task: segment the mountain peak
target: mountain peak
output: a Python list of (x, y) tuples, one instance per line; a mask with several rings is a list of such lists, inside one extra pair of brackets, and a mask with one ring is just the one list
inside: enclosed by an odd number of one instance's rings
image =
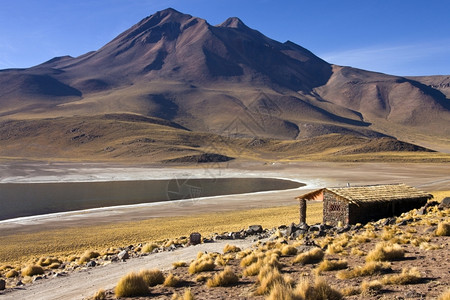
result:
[(235, 17), (231, 17), (219, 25), (217, 26), (220, 27), (224, 27), (242, 29), (249, 29), (239, 18)]

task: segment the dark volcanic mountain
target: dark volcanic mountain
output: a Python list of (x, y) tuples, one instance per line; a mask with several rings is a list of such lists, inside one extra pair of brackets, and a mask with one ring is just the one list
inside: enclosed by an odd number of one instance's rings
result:
[(120, 35), (100, 49), (75, 58), (67, 56), (55, 58), (30, 69), (0, 70), (0, 119), (40, 118), (116, 114), (135, 114), (169, 120), (193, 131), (206, 131), (228, 136), (269, 137), (283, 139), (300, 139), (332, 133), (350, 134), (362, 137), (379, 137), (387, 135), (421, 144), (441, 147), (448, 144), (450, 133), (450, 101), (447, 92), (434, 85), (437, 80), (430, 77), (410, 78), (393, 76), (346, 67), (331, 65), (300, 46), (288, 41), (284, 43), (277, 42), (250, 28), (237, 18), (230, 18), (220, 25), (212, 26), (202, 19), (168, 9), (149, 16)]

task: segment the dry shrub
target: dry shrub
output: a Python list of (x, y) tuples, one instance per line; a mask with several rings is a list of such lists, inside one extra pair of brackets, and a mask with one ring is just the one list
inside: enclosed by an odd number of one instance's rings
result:
[(22, 272), (22, 276), (29, 276), (40, 275), (44, 274), (44, 269), (40, 266), (34, 265), (30, 265), (32, 266), (28, 266), (23, 269), (22, 268), (21, 274)]
[(361, 256), (365, 256), (366, 254), (365, 252), (355, 247), (353, 249), (352, 247), (350, 254), (352, 255)]
[(60, 263), (56, 262), (53, 263), (49, 266), (47, 267), (50, 269), (58, 269), (61, 265)]
[(46, 267), (56, 263), (58, 264), (58, 268), (61, 263), (61, 261), (56, 258), (48, 257), (44, 258), (40, 258), (37, 263), (39, 265), (43, 267)]
[(343, 299), (342, 295), (339, 291), (328, 285), (324, 279), (318, 276), (315, 280), (314, 284), (310, 283), (308, 279), (302, 278), (298, 284), (295, 290), (295, 294), (303, 299), (314, 300), (338, 300)]
[(329, 245), (333, 242), (334, 238), (330, 236), (328, 236), (322, 239), (317, 241), (316, 243), (322, 248), (324, 248), (324, 247)]
[(438, 226), (435, 233), (438, 236), (450, 236), (450, 223), (446, 222), (440, 222), (438, 225)]
[(438, 299), (439, 300), (450, 300), (450, 288), (449, 288), (441, 294)]
[(3, 271), (8, 269), (12, 269), (14, 268), (10, 265), (4, 265), (0, 266), (0, 271)]
[(269, 266), (265, 266), (263, 267), (262, 267), (258, 275), (259, 285), (255, 292), (256, 295), (260, 295), (269, 294), (272, 288), (277, 284), (285, 284), (283, 276), (281, 274), (278, 269)]
[(324, 256), (324, 252), (319, 248), (315, 248), (307, 252), (297, 255), (293, 261), (294, 264), (298, 263), (303, 264), (312, 264), (320, 262), (323, 258)]
[(375, 262), (371, 261), (373, 262), (367, 262), (364, 266), (360, 266), (355, 268), (352, 270), (342, 270), (338, 272), (337, 271), (336, 277), (339, 279), (349, 279), (362, 276), (368, 276), (376, 274), (380, 274), (390, 270), (390, 264), (386, 262)]
[(294, 246), (290, 245), (285, 245), (285, 246), (281, 248), (281, 254), (285, 256), (289, 256), (296, 255), (298, 250)]
[(135, 273), (129, 273), (121, 278), (116, 286), (114, 291), (116, 297), (125, 297), (144, 296), (148, 295), (149, 289), (142, 277)]
[(188, 264), (184, 261), (180, 261), (172, 263), (173, 268), (176, 269), (182, 267), (186, 267), (187, 265)]
[(12, 269), (13, 270), (8, 270), (10, 271), (6, 272), (5, 277), (7, 278), (11, 278), (19, 276), (19, 274), (16, 270)]
[(241, 251), (236, 254), (236, 258), (238, 259), (242, 259), (247, 256), (253, 253), (253, 250), (251, 249), (248, 249)]
[(100, 256), (100, 253), (93, 251), (88, 250), (79, 258), (78, 263), (81, 264), (89, 262), (91, 259), (96, 258)]
[(226, 253), (236, 252), (240, 252), (241, 250), (240, 248), (234, 245), (232, 245), (226, 244), (223, 250), (224, 255)]
[(241, 267), (246, 267), (254, 263), (258, 260), (258, 256), (254, 253), (252, 253), (242, 258), (240, 264)]
[(156, 244), (154, 243), (148, 243), (146, 244), (142, 247), (141, 252), (146, 253), (154, 252), (152, 251), (155, 249), (160, 247)]
[(382, 289), (383, 285), (379, 280), (368, 281), (364, 280), (361, 284), (361, 294), (364, 296), (368, 296), (376, 294), (378, 291)]
[(266, 266), (271, 268), (280, 269), (282, 266), (280, 262), (279, 261), (279, 251), (275, 250), (271, 250), (263, 254), (261, 254), (257, 261), (253, 263), (246, 268), (245, 267), (244, 272), (243, 271), (244, 276), (252, 276), (257, 275), (260, 271), (262, 266)]
[(405, 252), (403, 248), (402, 249), (400, 245), (396, 244), (382, 243), (380, 243), (376, 245), (375, 249), (371, 251), (367, 254), (366, 259), (367, 262), (372, 261), (389, 261), (398, 260), (404, 258)]
[(181, 280), (178, 276), (176, 276), (171, 273), (169, 273), (169, 274), (165, 279), (163, 283), (164, 286), (167, 287), (175, 287), (181, 284), (182, 281)]
[(340, 291), (343, 296), (350, 296), (357, 295), (361, 293), (361, 291), (359, 287), (355, 287), (349, 286), (350, 287), (345, 287), (340, 290)]
[(97, 291), (93, 296), (88, 299), (90, 300), (105, 300), (106, 298), (106, 291), (102, 289), (101, 289)]
[(289, 285), (284, 284), (280, 282), (276, 282), (273, 286), (266, 300), (302, 300), (304, 299), (295, 294), (291, 286)]
[(333, 244), (328, 245), (327, 250), (326, 248), (326, 253), (329, 254), (336, 254), (340, 253), (345, 250), (344, 249), (342, 246), (342, 245), (331, 243)]
[(234, 273), (230, 267), (226, 267), (223, 271), (218, 274), (216, 274), (213, 278), (208, 280), (207, 282), (207, 286), (210, 287), (224, 286), (228, 286), (236, 284), (239, 280), (239, 277)]
[(396, 231), (392, 228), (384, 228), (382, 233), (381, 237), (384, 241), (388, 241), (392, 239), (396, 235)]
[(188, 272), (191, 274), (193, 274), (205, 271), (210, 271), (214, 270), (215, 266), (215, 264), (212, 258), (208, 257), (205, 258), (201, 257), (201, 258), (194, 261), (189, 265)]
[(385, 276), (382, 281), (385, 284), (391, 284), (402, 285), (419, 283), (422, 279), (420, 272), (415, 268), (407, 269), (409, 268), (403, 268), (401, 274), (397, 274), (388, 276)]
[(160, 284), (164, 283), (165, 278), (163, 273), (158, 269), (153, 269), (151, 270), (142, 270), (139, 274), (139, 276), (141, 276), (146, 284), (146, 285), (151, 287)]
[(215, 260), (215, 264), (219, 266), (225, 266), (228, 262), (229, 260), (224, 258), (224, 256), (222, 255), (218, 255)]
[(339, 261), (331, 260), (323, 260), (318, 266), (315, 271), (319, 274), (324, 271), (331, 271), (344, 269), (348, 267), (348, 263), (347, 260), (337, 260)]
[(79, 259), (79, 256), (73, 255), (72, 255), (68, 257), (67, 261), (69, 262), (73, 262)]
[(422, 242), (419, 247), (421, 249), (426, 251), (430, 250), (434, 250), (441, 249), (442, 247), (438, 245), (429, 243), (427, 242)]
[(185, 289), (183, 296), (182, 296), (179, 295), (175, 292), (172, 297), (172, 300), (194, 300), (194, 298), (190, 288), (186, 288), (188, 289)]

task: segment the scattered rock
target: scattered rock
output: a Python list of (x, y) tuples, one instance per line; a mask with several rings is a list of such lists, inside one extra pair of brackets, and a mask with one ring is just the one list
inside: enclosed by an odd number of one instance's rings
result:
[(196, 245), (201, 243), (201, 234), (197, 232), (193, 232), (195, 233), (191, 233), (189, 239), (189, 244), (192, 245)]
[(261, 225), (250, 225), (248, 229), (248, 231), (254, 232), (251, 234), (258, 234), (263, 232), (263, 229)]
[(33, 282), (35, 282), (43, 279), (43, 277), (41, 276), (37, 276), (33, 278)]
[(24, 285), (22, 281), (20, 279), (16, 284), (17, 287), (22, 286)]
[(440, 203), (438, 207), (439, 209), (443, 209), (450, 208), (450, 197), (447, 197), (443, 199), (441, 203)]
[(6, 288), (6, 281), (4, 279), (0, 279), (0, 290), (5, 290)]
[(117, 256), (119, 260), (125, 260), (129, 258), (129, 254), (127, 250), (122, 250)]
[(98, 264), (94, 261), (93, 260), (89, 261), (86, 265), (86, 267), (94, 267)]

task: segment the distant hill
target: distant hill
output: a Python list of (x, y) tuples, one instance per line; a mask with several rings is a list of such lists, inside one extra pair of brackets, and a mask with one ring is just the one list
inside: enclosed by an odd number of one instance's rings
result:
[[(19, 120), (26, 123), (51, 118), (66, 118), (75, 116), (86, 121), (105, 115), (131, 115), (167, 121), (183, 129), (233, 138), (253, 138), (289, 140), (300, 140), (334, 134), (372, 139), (387, 137), (401, 140), (434, 149), (450, 151), (450, 97), (449, 76), (399, 77), (329, 64), (304, 48), (289, 41), (281, 44), (248, 27), (239, 18), (230, 18), (215, 27), (206, 21), (171, 9), (166, 9), (149, 16), (118, 36), (100, 49), (75, 58), (68, 56), (54, 58), (33, 68), (0, 70), (0, 121)], [(49, 133), (60, 128), (51, 126), (59, 122), (50, 122), (46, 125)]]

